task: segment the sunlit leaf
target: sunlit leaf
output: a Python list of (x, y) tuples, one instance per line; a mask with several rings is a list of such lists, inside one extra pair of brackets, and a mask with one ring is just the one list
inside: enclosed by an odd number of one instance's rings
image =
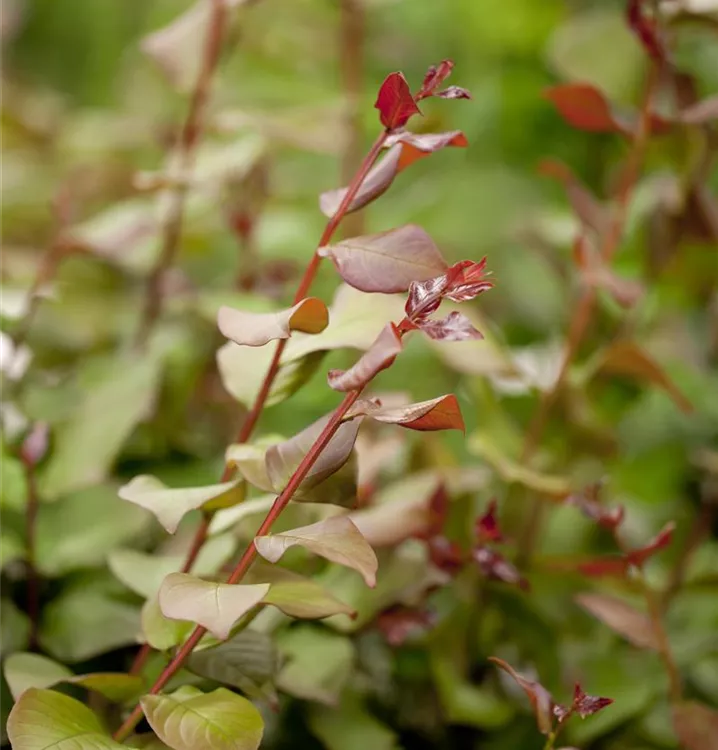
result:
[(430, 65), (424, 77), (420, 91), (416, 98), (418, 100), (435, 95), (439, 86), (449, 77), (454, 67), (453, 60), (447, 59), (442, 61), (437, 65)]
[(238, 584), (234, 585), (205, 581), (189, 574), (173, 573), (165, 578), (159, 590), (159, 603), (162, 613), (170, 619), (190, 621), (203, 626), (220, 640), (227, 638), (234, 623), (243, 615), (260, 603), (269, 590), (269, 584), (260, 584), (250, 585)]
[(240, 311), (224, 306), (220, 308), (217, 321), (220, 332), (226, 337), (240, 345), (257, 347), (262, 346), (273, 340), (289, 338), (293, 330), (315, 335), (325, 329), (328, 323), (328, 311), (323, 301), (310, 296), (292, 307), (276, 313), (253, 313)]
[(372, 345), (352, 367), (346, 371), (332, 370), (328, 372), (328, 382), (331, 388), (342, 392), (346, 392), (360, 388), (367, 384), (376, 374), (391, 365), (398, 354), (402, 349), (402, 340), (394, 323), (388, 323)]
[(56, 691), (33, 688), (29, 688), (23, 694), (11, 710), (7, 724), (8, 737), (14, 750), (60, 750), (72, 746), (89, 750), (118, 750), (124, 746), (114, 741), (105, 731), (97, 716), (88, 708), (78, 701)]
[(186, 639), (194, 627), (194, 623), (171, 619), (165, 616), (160, 608), (157, 593), (144, 602), (141, 612), (141, 626), (142, 636), (145, 642), (158, 651), (168, 650), (176, 646)]
[(260, 555), (270, 562), (276, 563), (288, 548), (299, 545), (331, 561), (353, 568), (361, 573), (368, 586), (374, 586), (376, 582), (377, 559), (373, 550), (356, 526), (347, 516), (334, 516), (314, 524), (274, 535), (255, 537), (254, 543)]
[(138, 675), (132, 675), (124, 673), (99, 672), (77, 675), (66, 681), (105, 696), (109, 701), (119, 702), (138, 697), (145, 688), (143, 679)]
[(434, 242), (420, 226), (407, 225), (402, 227), (377, 234), (351, 238), (319, 250), (322, 256), (331, 258), (344, 281), (361, 291), (370, 292), (392, 293), (406, 291), (412, 281), (430, 278), (443, 272), (447, 266)]
[(718, 750), (718, 712), (712, 708), (697, 702), (684, 701), (673, 706), (672, 711), (673, 725), (682, 747), (686, 750)]
[(356, 416), (366, 416), (383, 423), (398, 424), (406, 428), (421, 431), (431, 431), (453, 429), (464, 431), (465, 427), (457, 399), (452, 393), (426, 401), (409, 404), (404, 406), (388, 407), (369, 400), (360, 400), (347, 412), (347, 418), (352, 418)]
[(189, 511), (201, 508), (221, 508), (237, 504), (244, 499), (245, 489), (241, 481), (232, 481), (203, 487), (181, 488), (169, 488), (156, 478), (149, 475), (139, 475), (118, 490), (119, 498), (144, 508), (153, 513), (164, 528), (173, 535), (182, 519)]
[(528, 697), (535, 714), (538, 727), (543, 734), (550, 734), (552, 727), (553, 705), (553, 700), (550, 693), (538, 682), (528, 679), (516, 671), (505, 661), (496, 657), (489, 657), (489, 660), (493, 662), (510, 675), (524, 691)]
[(397, 72), (389, 74), (380, 87), (375, 105), (375, 108), (379, 110), (381, 123), (388, 131), (403, 127), (414, 114), (422, 114), (415, 102), (405, 78), (401, 73)]
[(142, 698), (141, 703), (145, 716), (153, 730), (161, 740), (174, 750), (256, 750), (261, 743), (264, 727), (261, 715), (250, 701), (224, 688), (219, 688), (206, 694), (193, 687), (185, 686), (170, 695), (147, 695)]
[(611, 629), (625, 638), (638, 647), (656, 650), (660, 650), (660, 646), (651, 621), (646, 615), (634, 609), (631, 605), (620, 599), (607, 595), (595, 593), (585, 593), (577, 596), (576, 601), (585, 609), (599, 619)]

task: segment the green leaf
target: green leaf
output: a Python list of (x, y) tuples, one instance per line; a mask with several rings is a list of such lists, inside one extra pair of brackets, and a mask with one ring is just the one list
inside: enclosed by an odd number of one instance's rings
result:
[[(225, 455), (225, 460), (227, 465), (234, 468), (252, 485), (265, 492), (273, 492), (274, 488), (268, 476), (265, 462), (267, 449), (273, 443), (269, 443), (264, 446), (248, 444), (234, 444), (229, 446)], [(275, 443), (282, 442), (281, 438), (272, 442)]]
[(19, 699), (10, 713), (7, 725), (8, 737), (14, 750), (62, 750), (69, 747), (75, 747), (79, 750), (118, 750), (124, 746), (115, 742), (105, 732), (99, 720), (91, 710), (76, 700), (55, 691), (30, 688)]
[(38, 570), (45, 576), (61, 576), (73, 570), (102, 564), (111, 550), (141, 535), (150, 520), (148, 514), (136, 507), (129, 507), (119, 500), (115, 490), (108, 486), (98, 486), (74, 493), (51, 504), (41, 504), (37, 516), (37, 545), (36, 554)]
[(10, 510), (22, 510), (25, 506), (27, 495), (27, 482), (24, 468), (20, 460), (7, 452), (3, 446), (0, 458), (2, 469), (2, 481), (0, 485), (0, 508)]
[(210, 693), (205, 694), (193, 687), (183, 687), (171, 695), (147, 695), (141, 699), (142, 708), (151, 727), (162, 741), (175, 750), (256, 750), (261, 742), (264, 728), (261, 714), (248, 700), (224, 688), (219, 688)]
[(19, 535), (11, 529), (7, 528), (3, 528), (0, 532), (0, 569), (5, 567), (6, 564), (15, 560), (24, 558), (26, 554), (26, 550), (25, 545)]
[(141, 623), (142, 633), (146, 642), (155, 649), (160, 651), (169, 650), (183, 641), (191, 632), (195, 628), (193, 623), (175, 620), (165, 617), (160, 608), (158, 598), (156, 594), (145, 602), (141, 611)]
[(48, 688), (73, 676), (73, 672), (66, 667), (42, 655), (24, 652), (9, 655), (3, 665), (4, 674), (13, 697), (17, 701), (21, 694), (30, 688)]
[(377, 559), (373, 550), (356, 526), (347, 516), (334, 516), (314, 524), (270, 536), (256, 537), (254, 543), (260, 555), (272, 563), (276, 563), (290, 547), (299, 545), (329, 560), (355, 569), (363, 576), (368, 586), (373, 587), (376, 583)]
[(121, 450), (125, 442), (137, 424), (147, 417), (153, 405), (161, 371), (161, 363), (158, 357), (147, 356), (139, 359), (124, 359), (108, 362), (100, 379), (87, 390), (78, 408), (73, 411), (67, 420), (53, 431), (54, 450), (40, 479), (39, 494), (45, 499), (52, 499), (102, 481)]
[(238, 688), (253, 698), (267, 694), (263, 687), (274, 678), (278, 669), (278, 655), (272, 639), (265, 633), (244, 629), (223, 643), (213, 647), (193, 652), (187, 663), (188, 669), (196, 674), (223, 684)]
[[(180, 571), (186, 559), (186, 555), (174, 555), (170, 556), (154, 555), (130, 549), (119, 549), (111, 552), (108, 557), (108, 565), (113, 574), (131, 590), (146, 599), (156, 595), (163, 580), (171, 573)], [(209, 538), (202, 548), (192, 569), (198, 575), (208, 575), (215, 572), (232, 554), (236, 546), (236, 539), (230, 534), (222, 534)]]
[(278, 646), (288, 659), (277, 680), (278, 687), (290, 694), (303, 699), (316, 701), (330, 705), (335, 705), (352, 671), (355, 659), (354, 648), (349, 638), (314, 626), (302, 625), (283, 632), (278, 636)]
[(175, 533), (183, 517), (192, 510), (201, 508), (210, 509), (230, 507), (243, 501), (245, 494), (245, 487), (241, 481), (234, 481), (201, 487), (171, 489), (166, 487), (159, 479), (149, 475), (139, 475), (118, 490), (120, 498), (144, 508), (154, 514), (162, 526), (171, 534)]
[(30, 625), (28, 617), (20, 611), (11, 599), (3, 598), (0, 604), (0, 642), (3, 656), (22, 650), (27, 647), (29, 639)]
[(144, 682), (140, 676), (123, 673), (100, 672), (78, 675), (66, 681), (103, 695), (112, 702), (122, 702), (139, 697), (145, 688)]
[(260, 603), (269, 590), (269, 584), (256, 584), (252, 585), (215, 583), (182, 573), (172, 573), (165, 578), (159, 590), (159, 603), (163, 614), (170, 619), (191, 621), (203, 626), (219, 639), (223, 640), (227, 638), (234, 623), (243, 615)]
[(263, 599), (263, 603), (273, 605), (289, 616), (304, 619), (318, 619), (341, 614), (353, 616), (356, 614), (352, 608), (335, 597), (320, 585), (309, 579), (297, 579), (272, 583), (268, 592)]

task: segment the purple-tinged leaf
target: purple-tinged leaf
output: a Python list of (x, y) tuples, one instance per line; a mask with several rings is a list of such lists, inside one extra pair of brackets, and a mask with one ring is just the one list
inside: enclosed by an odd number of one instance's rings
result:
[(431, 65), (428, 69), (423, 80), (421, 88), (416, 98), (418, 100), (435, 95), (437, 89), (450, 75), (454, 67), (453, 61), (449, 59), (441, 61), (437, 66)]
[(416, 324), (424, 319), (437, 310), (441, 303), (447, 284), (446, 274), (441, 275), (421, 282), (414, 282), (410, 285), (408, 298), (405, 307), (406, 316), (412, 323)]
[(479, 545), (472, 552), (472, 556), (482, 573), (488, 578), (492, 580), (499, 580), (510, 584), (515, 585), (524, 590), (528, 590), (529, 586), (528, 582), (513, 565), (501, 554), (487, 547)]
[(544, 734), (549, 734), (552, 729), (552, 719), (554, 702), (550, 693), (538, 682), (528, 679), (516, 671), (505, 661), (496, 657), (489, 657), (490, 660), (511, 676), (524, 691), (528, 697), (535, 714), (539, 731)]
[(397, 648), (413, 637), (422, 634), (431, 629), (436, 623), (436, 614), (430, 611), (405, 607), (400, 605), (396, 605), (380, 614), (376, 622), (377, 626), (389, 645)]
[(347, 419), (357, 416), (366, 416), (378, 421), (391, 424), (398, 424), (406, 428), (422, 431), (432, 431), (450, 429), (466, 430), (456, 397), (452, 393), (430, 400), (407, 405), (392, 407), (385, 407), (373, 401), (365, 400), (358, 401), (347, 413)]
[(651, 621), (646, 615), (636, 610), (623, 600), (607, 595), (595, 593), (579, 594), (576, 599), (579, 605), (596, 617), (614, 631), (638, 647), (660, 651), (660, 646)]
[(497, 501), (492, 498), (484, 514), (479, 517), (475, 523), (475, 535), (479, 544), (483, 545), (489, 542), (503, 542), (503, 537), (500, 528), (497, 516)]
[(220, 332), (227, 338), (238, 344), (255, 347), (262, 346), (273, 340), (289, 338), (292, 331), (314, 334), (320, 333), (327, 327), (329, 320), (328, 310), (325, 304), (318, 298), (311, 297), (303, 300), (292, 307), (276, 313), (249, 313), (223, 306), (219, 309), (217, 321)]
[(374, 106), (379, 111), (381, 124), (388, 130), (404, 127), (412, 116), (421, 112), (416, 103), (406, 80), (400, 72), (395, 72), (388, 75), (381, 86)]
[(675, 528), (675, 523), (669, 522), (664, 527), (656, 536), (645, 545), (638, 549), (630, 551), (626, 556), (628, 562), (633, 565), (637, 566), (641, 566), (645, 561), (670, 544)]
[(465, 556), (458, 544), (442, 535), (438, 535), (428, 539), (427, 544), (430, 562), (437, 568), (451, 575), (458, 573), (463, 567), (465, 563)]
[(658, 27), (656, 21), (648, 16), (645, 11), (644, 0), (628, 0), (626, 11), (626, 15), (629, 27), (634, 33), (648, 54), (655, 60), (659, 62), (665, 60), (665, 51), (662, 43), (659, 37)]
[(351, 368), (345, 371), (337, 370), (331, 370), (328, 374), (328, 382), (331, 388), (338, 391), (347, 392), (363, 387), (380, 371), (390, 366), (402, 348), (401, 338), (396, 327), (393, 323), (388, 323), (372, 345)]
[(485, 256), (481, 261), (477, 262), (470, 260), (461, 261), (452, 266), (447, 273), (447, 286), (445, 294), (446, 298), (456, 302), (461, 302), (473, 299), (481, 293), (492, 288), (494, 284), (485, 277), (486, 260)]
[(574, 689), (574, 695), (572, 707), (573, 711), (579, 715), (582, 719), (594, 714), (606, 707), (612, 704), (614, 700), (610, 698), (591, 696), (586, 694), (577, 682)]
[(718, 711), (700, 703), (687, 701), (674, 704), (672, 711), (673, 724), (682, 748), (686, 750), (718, 750)]
[(387, 139), (387, 146), (390, 147), (399, 142), (404, 146), (399, 160), (398, 169), (401, 171), (423, 157), (449, 146), (465, 148), (469, 145), (464, 133), (458, 130), (439, 133), (426, 133), (420, 134), (404, 131), (394, 134)]
[(455, 341), (478, 340), (483, 339), (483, 335), (474, 327), (470, 321), (464, 314), (457, 311), (452, 311), (446, 318), (438, 320), (427, 319), (419, 321), (417, 325), (430, 339), (450, 342)]
[(612, 530), (619, 526), (623, 521), (625, 513), (623, 506), (617, 506), (613, 508), (609, 508), (601, 504), (599, 499), (600, 495), (601, 484), (593, 484), (583, 489), (581, 492), (570, 495), (565, 502), (579, 508), (586, 516), (605, 528)]
[(377, 559), (373, 550), (356, 526), (347, 516), (334, 516), (311, 525), (272, 535), (255, 537), (254, 543), (260, 555), (271, 563), (276, 563), (290, 547), (301, 546), (333, 562), (353, 568), (361, 574), (368, 586), (374, 587), (376, 583)]
[(419, 281), (434, 277), (448, 268), (439, 250), (429, 235), (420, 226), (409, 225), (377, 234), (351, 238), (321, 249), (320, 255), (331, 258), (343, 280), (355, 288), (365, 292), (397, 293), (407, 291), (412, 281)]
[(446, 89), (436, 92), (434, 96), (445, 99), (471, 99), (472, 97), (470, 92), (464, 88), (456, 86), (451, 86)]

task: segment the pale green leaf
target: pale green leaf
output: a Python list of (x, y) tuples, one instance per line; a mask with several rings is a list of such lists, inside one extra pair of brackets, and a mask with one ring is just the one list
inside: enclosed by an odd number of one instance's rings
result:
[(185, 687), (170, 695), (147, 695), (141, 699), (142, 707), (149, 724), (161, 740), (174, 750), (241, 750), (256, 750), (261, 742), (264, 728), (261, 714), (248, 700), (224, 688), (219, 688), (210, 693), (205, 694), (194, 688)]
[(63, 680), (73, 677), (73, 673), (67, 667), (39, 654), (22, 652), (12, 654), (6, 658), (3, 667), (4, 675), (14, 699), (18, 700), (21, 694), (30, 688), (48, 688)]
[(141, 611), (141, 628), (144, 639), (152, 648), (162, 651), (172, 648), (182, 642), (190, 633), (194, 627), (192, 623), (170, 619), (164, 616), (160, 608), (157, 595), (154, 595), (145, 602)]
[(263, 603), (272, 605), (286, 614), (292, 617), (304, 619), (320, 619), (339, 614), (343, 615), (354, 616), (354, 610), (315, 582), (308, 579), (280, 581), (272, 584), (263, 599)]
[(26, 614), (20, 611), (11, 599), (3, 598), (0, 604), (0, 641), (3, 656), (22, 650), (27, 647), (29, 639), (30, 623)]

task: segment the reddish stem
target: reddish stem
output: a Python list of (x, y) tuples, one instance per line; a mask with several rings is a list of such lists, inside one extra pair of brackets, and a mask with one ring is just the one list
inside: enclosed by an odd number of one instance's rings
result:
[[(305, 456), (293, 474), (285, 488), (275, 501), (257, 532), (256, 536), (266, 535), (289, 502), (305, 477), (340, 425), (344, 416), (359, 397), (361, 389), (348, 393)], [(157, 695), (182, 666), (206, 632), (206, 628), (198, 625), (160, 675), (148, 693)], [(247, 546), (244, 553), (226, 583), (235, 584), (241, 580), (257, 556), (256, 546), (252, 543)], [(127, 738), (142, 717), (142, 707), (138, 704), (113, 736), (116, 741), (122, 741)]]

